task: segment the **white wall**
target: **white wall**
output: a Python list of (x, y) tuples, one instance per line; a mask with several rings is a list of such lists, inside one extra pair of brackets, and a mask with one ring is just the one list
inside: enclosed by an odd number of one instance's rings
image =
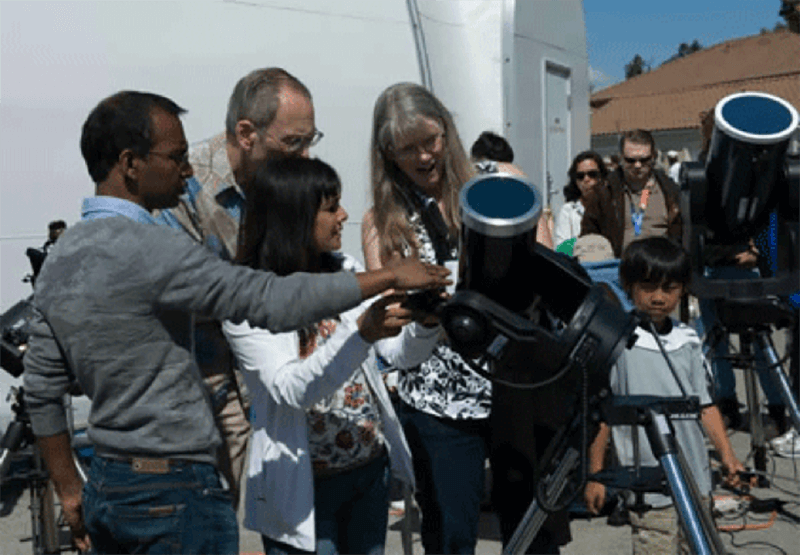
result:
[(484, 130), (490, 130), (504, 136), (502, 62), (502, 35), (503, 31), (502, 2), (471, 2), (431, 0), (415, 0), (420, 12), (420, 22), (425, 38), (425, 45), (431, 73), (431, 89), (452, 113), (464, 147), (469, 152), (472, 144)]
[(31, 291), (20, 279), (28, 270), (24, 248), (43, 244), (49, 220), (64, 219), (70, 225), (78, 220), (81, 199), (94, 191), (78, 149), (80, 127), (91, 109), (102, 98), (121, 89), (149, 90), (168, 96), (190, 111), (183, 120), (189, 142), (200, 140), (222, 131), (227, 100), (236, 81), (252, 69), (269, 66), (283, 66), (307, 85), (314, 96), (317, 125), (326, 135), (313, 154), (331, 163), (341, 175), (344, 186), (344, 204), (351, 216), (345, 230), (345, 249), (360, 256), (359, 224), (367, 204), (368, 146), (372, 106), (382, 89), (398, 81), (419, 81), (419, 70), (405, 2), (302, 0), (230, 2), (203, 0), (199, 1), (29, 2), (0, 2), (0, 28), (2, 56), (2, 89), (0, 93), (0, 154), (0, 311), (5, 309)]
[[(504, 72), (505, 112), (508, 138), (515, 150), (516, 158), (534, 183), (544, 192), (548, 171), (553, 178), (553, 213), (557, 213), (563, 201), (561, 191), (566, 183), (568, 166), (574, 156), (589, 148), (590, 137), (589, 116), (589, 82), (583, 6), (581, 0), (505, 0), (503, 59), (505, 64)], [(571, 96), (567, 146), (569, 150), (561, 156), (562, 163), (546, 167), (547, 132), (548, 126), (544, 119), (546, 111), (545, 76), (547, 63), (569, 70), (569, 88)]]

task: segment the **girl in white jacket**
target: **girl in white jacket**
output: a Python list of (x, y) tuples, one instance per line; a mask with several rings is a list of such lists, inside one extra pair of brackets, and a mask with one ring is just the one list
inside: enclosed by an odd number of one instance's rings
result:
[[(439, 337), (440, 328), (410, 322), (410, 312), (398, 304), (396, 295), (370, 303), (296, 332), (274, 334), (248, 325), (226, 322), (223, 327), (251, 394), (253, 435), (247, 467), (244, 526), (262, 534), (266, 553), (383, 553), (388, 519), (389, 472), (413, 487), (414, 478), (409, 449), (375, 362), (374, 348), (395, 367), (410, 368), (428, 358)], [(262, 167), (248, 193), (248, 204), (238, 261), (282, 275), (297, 272), (358, 271), (356, 260), (336, 252), (341, 246), (341, 231), (348, 214), (340, 205), (341, 186), (335, 171), (321, 160), (283, 159)]]

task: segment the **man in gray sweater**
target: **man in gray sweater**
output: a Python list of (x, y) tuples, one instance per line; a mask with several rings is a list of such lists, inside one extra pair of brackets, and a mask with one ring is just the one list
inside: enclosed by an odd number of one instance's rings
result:
[[(408, 261), (386, 271), (357, 274), (299, 274), (283, 278), (226, 263), (183, 233), (157, 225), (150, 211), (175, 206), (192, 169), (187, 157), (188, 145), (178, 116), (185, 111), (170, 100), (154, 94), (126, 91), (103, 100), (90, 114), (82, 129), (81, 149), (98, 195), (84, 201), (81, 221), (68, 230), (50, 252), (37, 281), (34, 302), (38, 312), (25, 359), (25, 394), (33, 429), (78, 546), (83, 550), (93, 545), (98, 553), (142, 552), (207, 553), (238, 553), (238, 526), (228, 493), (215, 468), (215, 452), (221, 443), (208, 396), (192, 353), (192, 312), (222, 320), (243, 321), (280, 333), (346, 310), (387, 289), (439, 287), (446, 283), (447, 270)], [(88, 434), (95, 450), (89, 481), (83, 489), (73, 461), (62, 398), (76, 382), (92, 401)], [(387, 327), (408, 321), (407, 310), (387, 309)]]

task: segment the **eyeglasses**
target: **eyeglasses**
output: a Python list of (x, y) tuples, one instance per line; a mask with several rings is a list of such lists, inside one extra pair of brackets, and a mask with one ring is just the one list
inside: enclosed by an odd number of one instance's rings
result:
[(402, 160), (406, 160), (414, 158), (418, 153), (423, 152), (430, 154), (434, 154), (443, 148), (443, 142), (445, 135), (442, 131), (421, 141), (411, 144), (400, 149), (391, 149), (395, 159)]
[(579, 171), (575, 172), (576, 180), (580, 181), (587, 177), (594, 179), (598, 179), (600, 176), (600, 172), (597, 170), (590, 170), (586, 172), (581, 172)]
[(174, 162), (177, 166), (182, 168), (190, 164), (188, 151), (168, 153), (155, 151), (150, 151), (148, 155), (152, 154), (153, 155), (161, 156), (169, 159)]
[(265, 131), (264, 134), (282, 146), (284, 151), (288, 153), (299, 153), (318, 144), (325, 135), (317, 129), (315, 129), (312, 135), (306, 136), (288, 136), (279, 139)]
[(644, 166), (645, 165), (649, 165), (653, 159), (653, 155), (650, 156), (637, 158), (635, 157), (624, 157), (625, 162), (630, 165), (635, 165), (637, 162)]

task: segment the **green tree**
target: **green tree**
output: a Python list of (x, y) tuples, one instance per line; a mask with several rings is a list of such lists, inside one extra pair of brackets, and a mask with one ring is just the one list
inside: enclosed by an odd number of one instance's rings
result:
[(636, 76), (650, 71), (650, 65), (637, 53), (632, 60), (625, 67), (625, 78), (629, 79)]
[(678, 49), (677, 57), (684, 57), (703, 49), (703, 47), (696, 38), (691, 44), (681, 43)]
[(700, 42), (696, 39), (690, 43), (681, 43), (677, 49), (677, 53), (672, 56), (661, 63), (660, 65), (663, 65), (673, 61), (684, 57), (701, 50), (704, 48)]
[(768, 34), (772, 32), (779, 32), (788, 29), (788, 25), (785, 22), (779, 21), (775, 23), (775, 24), (772, 30), (768, 28), (764, 27), (761, 28), (760, 33), (761, 35)]

